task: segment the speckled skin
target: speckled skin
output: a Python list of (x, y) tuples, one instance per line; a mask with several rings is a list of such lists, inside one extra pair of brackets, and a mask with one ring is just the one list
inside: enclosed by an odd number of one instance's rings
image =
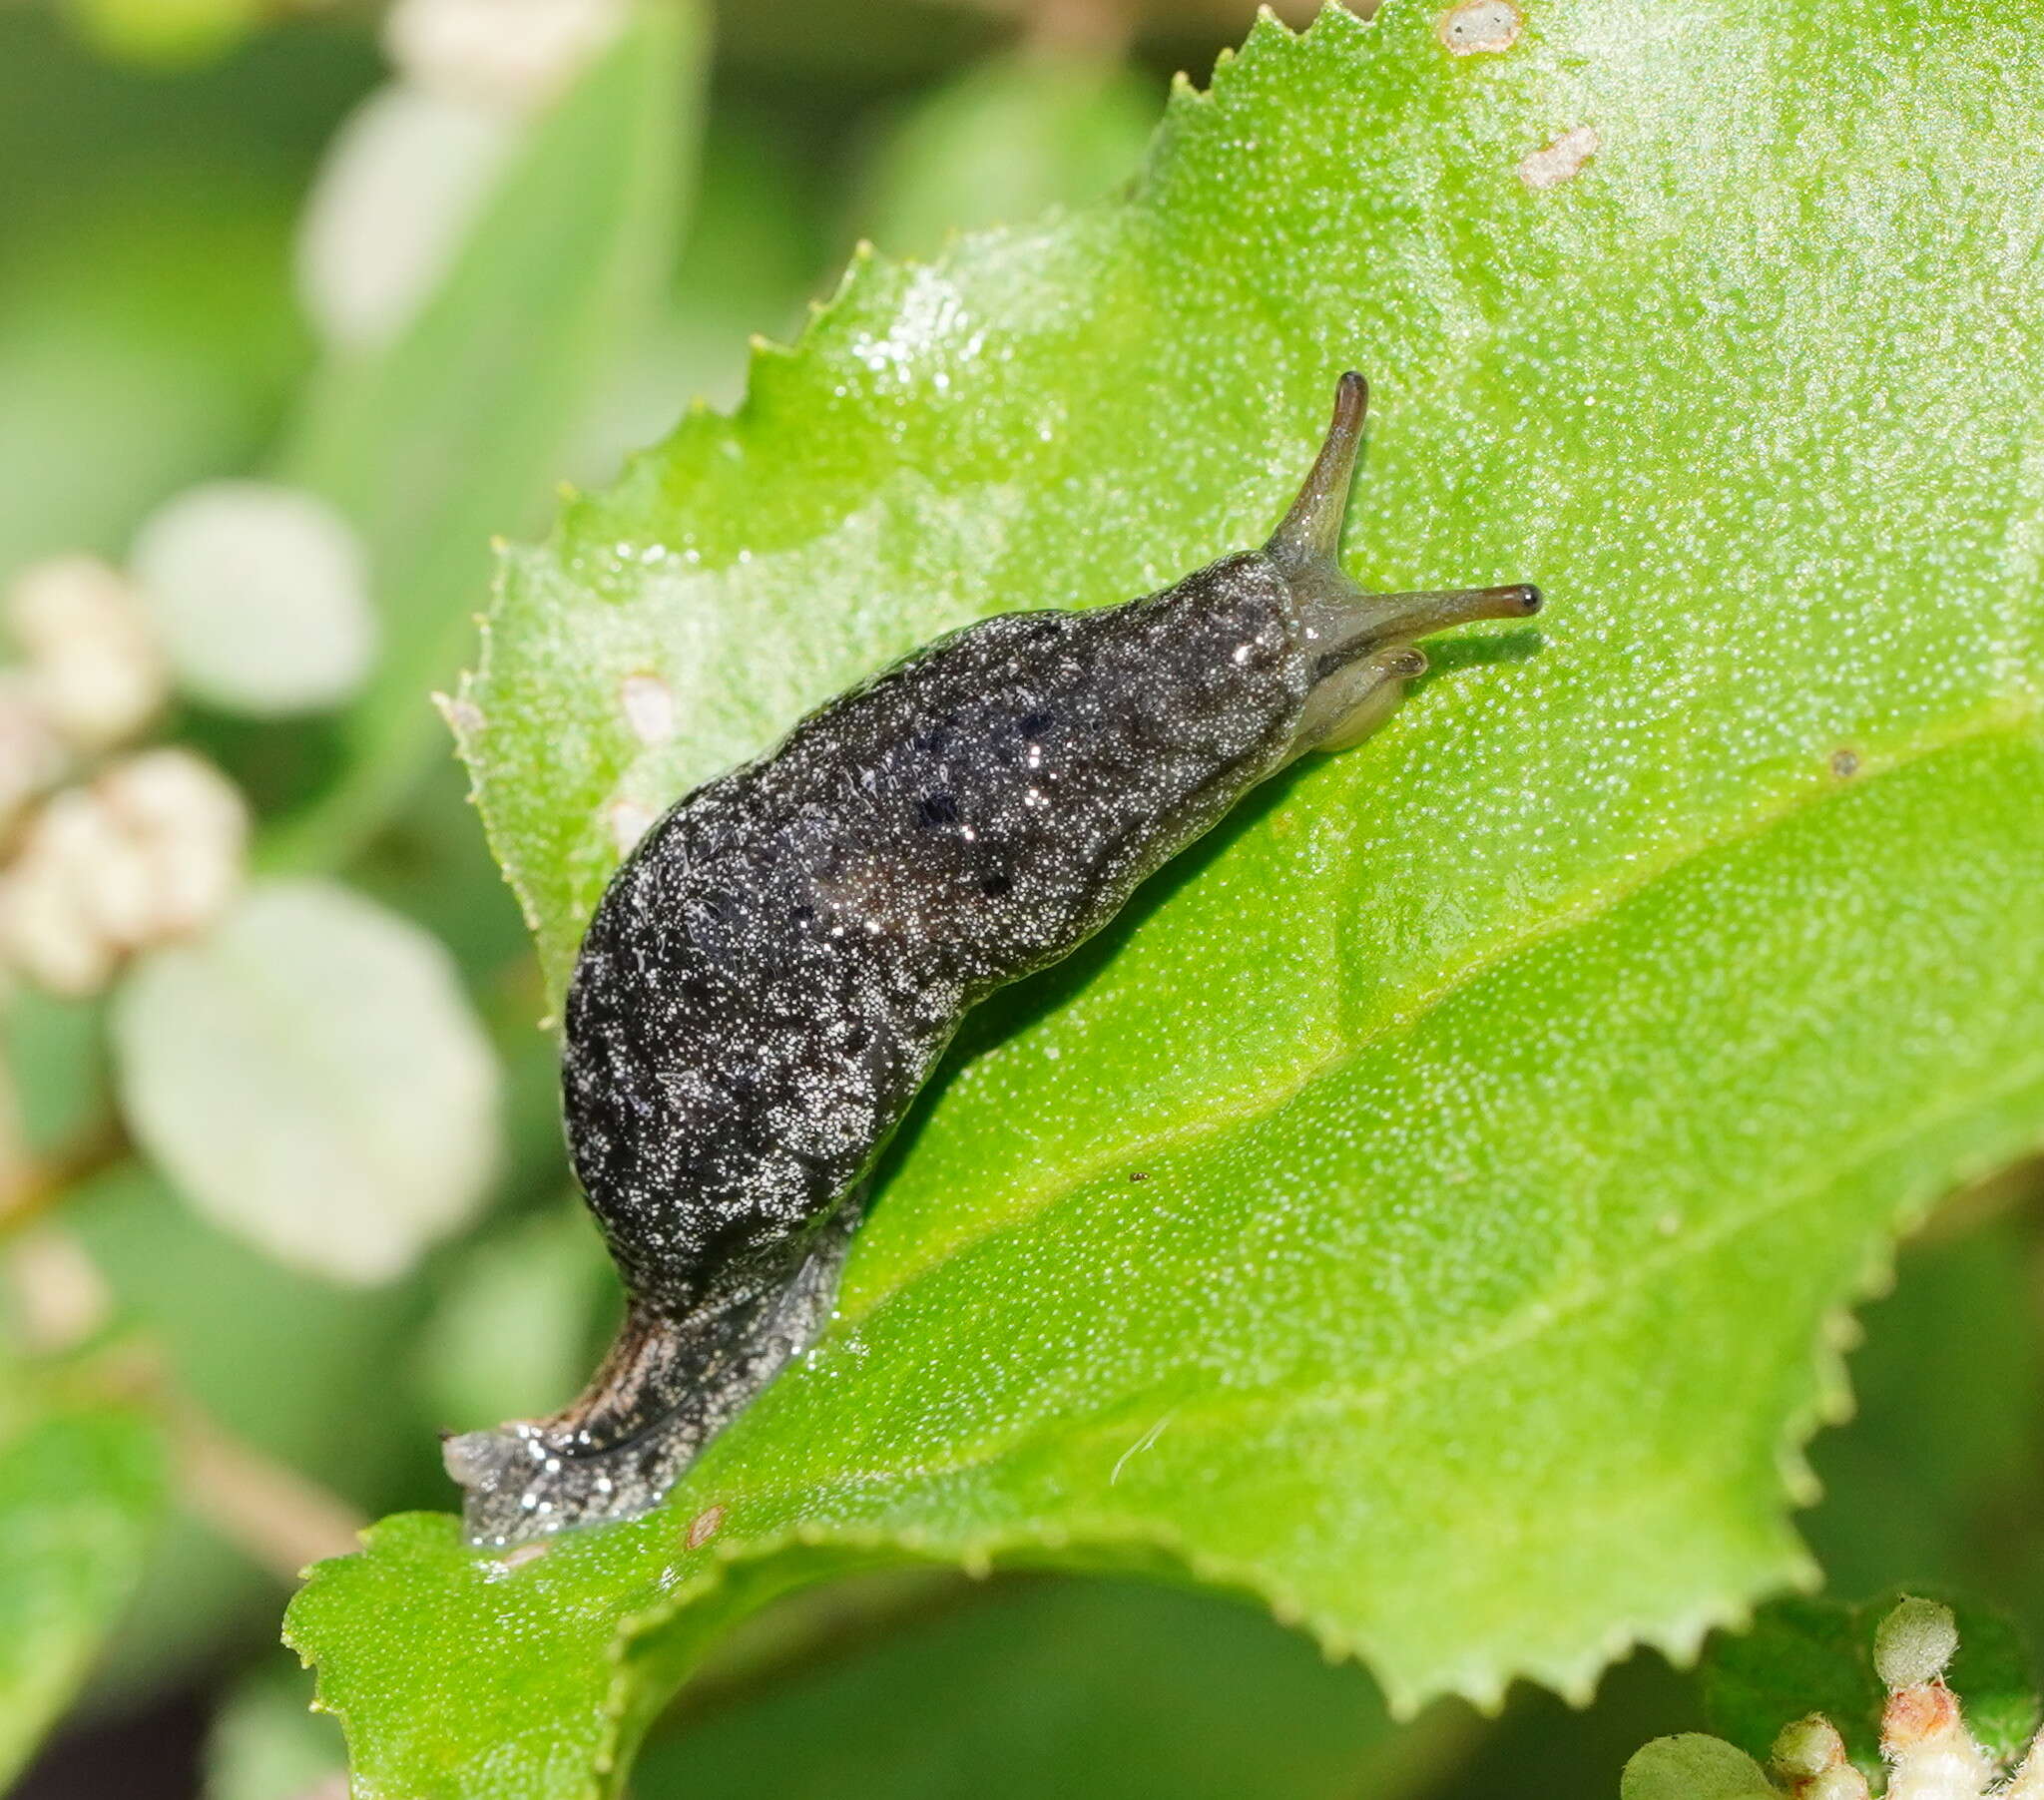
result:
[(471, 1539), (496, 1544), (650, 1508), (696, 1453), (822, 1324), (873, 1162), (971, 1006), (997, 987), (1060, 959), (1114, 916), (1141, 882), (1297, 751), (1314, 690), (1345, 681), (1344, 706), (1424, 668), (1409, 649), (1355, 685), (1357, 649), (1327, 631), (1331, 556), (1306, 563), (1278, 547), (1224, 558), (1160, 593), (1106, 609), (1013, 614), (966, 626), (814, 711), (772, 752), (693, 791), (654, 826), (612, 880), (587, 933), (567, 1002), (564, 1094), (574, 1164), (624, 1277), (630, 1311), (617, 1345), (585, 1396), (559, 1418), (451, 1440), (447, 1462), (465, 1488)]
[(695, 1311), (742, 1268), (782, 1265), (788, 1243), (813, 1228), (860, 1177), (970, 1007), (994, 988), (1062, 957), (1116, 913), (1142, 879), (1212, 823), (1281, 757), (1310, 682), (1283, 585), (1257, 556), (1223, 561), (1165, 593), (1114, 609), (1001, 616), (955, 632), (811, 714), (773, 752), (698, 789), (651, 829), (609, 888), (587, 934), (568, 1001), (565, 1088), (576, 1165), (632, 1292), (677, 1317)]

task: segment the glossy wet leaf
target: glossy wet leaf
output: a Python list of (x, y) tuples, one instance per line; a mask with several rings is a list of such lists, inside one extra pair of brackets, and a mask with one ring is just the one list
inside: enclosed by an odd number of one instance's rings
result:
[(90, 1371), (37, 1372), (11, 1362), (0, 1367), (0, 1783), (11, 1780), (82, 1682), (138, 1580), (165, 1503), (165, 1463), (155, 1427), (141, 1409), (109, 1393)]
[(1385, 586), (1535, 578), (1551, 597), (1542, 628), (1442, 648), (1435, 677), (1365, 749), (1299, 769), (1157, 881), (1101, 941), (979, 1015), (888, 1161), (831, 1330), (698, 1465), (660, 1515), (511, 1565), (464, 1551), (445, 1517), (386, 1521), (364, 1557), (324, 1568), (291, 1614), (371, 1794), (582, 1793), (614, 1782), (643, 1719), (729, 1617), (787, 1584), (898, 1558), (1167, 1568), (1246, 1592), (1373, 1669), (1399, 1707), (1446, 1688), (1489, 1699), (1516, 1673), (1576, 1692), (1636, 1638), (1682, 1653), (1765, 1591), (1811, 1575), (1787, 1513), (1810, 1488), (1795, 1446), (1844, 1402), (1833, 1329), (1905, 1223), (1944, 1189), (2044, 1137), (2044, 775), (2033, 255), (2044, 46), (1958, 0), (1827, 7), (1551, 0), (1502, 55), (1450, 56), (1429, 8), (1392, 0), (1373, 27), (1331, 11), (1302, 40), (1267, 23), (1207, 96), (1179, 93), (1131, 202), (967, 243), (930, 266), (865, 263), (796, 350), (764, 355), (737, 420), (700, 417), (509, 566), (463, 728), (487, 823), (559, 981), (623, 837), (690, 783), (768, 744), (803, 708), (945, 626), (1002, 609), (1120, 599), (1266, 535), (1311, 451), (1339, 368), (1366, 368), (1380, 405), (1348, 532), (1348, 566)]

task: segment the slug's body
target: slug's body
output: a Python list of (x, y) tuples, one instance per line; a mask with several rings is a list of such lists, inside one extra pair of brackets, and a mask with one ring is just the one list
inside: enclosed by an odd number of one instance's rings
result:
[(1330, 435), (1294, 508), (1265, 550), (1227, 557), (1160, 593), (1106, 609), (1008, 614), (954, 632), (806, 717), (771, 754), (696, 789), (650, 830), (610, 884), (586, 936), (567, 1002), (564, 1092), (574, 1164), (623, 1274), (630, 1305), (618, 1340), (586, 1394), (560, 1416), (449, 1440), (447, 1466), (466, 1489), (470, 1538), (497, 1544), (648, 1510), (698, 1451), (814, 1333), (827, 1313), (872, 1163), (969, 1008), (995, 988), (1060, 959), (1110, 919), (1146, 877), (1217, 821), (1246, 791), (1304, 751), (1353, 743), (1388, 715), (1425, 663), (1410, 640), (1464, 619), (1528, 615), (1539, 600), (1530, 587), (1382, 597), (1361, 595), (1340, 573), (1334, 554), (1365, 401), (1360, 376), (1343, 376)]

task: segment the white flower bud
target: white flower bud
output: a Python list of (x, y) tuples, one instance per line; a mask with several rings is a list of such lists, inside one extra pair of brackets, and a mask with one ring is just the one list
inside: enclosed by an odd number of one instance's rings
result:
[(1890, 1690), (1907, 1687), (1938, 1678), (1957, 1649), (1958, 1636), (1954, 1614), (1948, 1606), (1926, 1599), (1905, 1596), (1882, 1620), (1876, 1630), (1874, 1653), (1876, 1671)]
[(196, 932), (219, 916), (240, 887), (247, 832), (247, 813), (238, 791), (205, 761), (185, 750), (163, 747), (117, 764), (90, 788), (73, 788), (57, 794), (32, 818), (0, 887), (0, 952), (41, 985), (59, 994), (86, 995), (104, 987), (124, 954)]
[[(97, 807), (83, 789), (73, 789), (57, 795), (32, 818), (0, 888), (0, 950), (33, 981), (55, 993), (80, 997), (100, 990), (112, 976), (118, 951), (102, 928), (94, 898), (109, 845)], [(114, 870), (116, 885), (124, 883), (125, 870)]]
[(1958, 1702), (1949, 1689), (1935, 1678), (1894, 1688), (1882, 1713), (1881, 1748), (1891, 1770), (1885, 1792), (1888, 1800), (1980, 1800), (1994, 1774), (1992, 1763), (1964, 1725)]
[(1811, 1714), (1783, 1728), (1771, 1751), (1776, 1774), (1784, 1780), (1794, 1800), (1868, 1800), (1868, 1787), (1862, 1774), (1849, 1762), (1841, 1735), (1823, 1714)]
[(1820, 1774), (1846, 1760), (1840, 1733), (1822, 1714), (1811, 1714), (1784, 1727), (1773, 1744), (1772, 1759), (1778, 1772), (1790, 1780), (1801, 1781)]
[(54, 876), (69, 886), (81, 917), (115, 955), (148, 938), (153, 917), (151, 865), (147, 849), (128, 834), (98, 794), (89, 789), (71, 789), (55, 797), (46, 809), (33, 842)]
[(72, 1233), (44, 1223), (18, 1231), (0, 1256), (0, 1281), (7, 1288), (13, 1325), (27, 1347), (43, 1354), (56, 1354), (75, 1349), (105, 1325), (117, 1310), (114, 1295), (95, 1261)]
[(133, 948), (199, 932), (222, 914), (240, 887), (249, 826), (246, 805), (238, 789), (203, 759), (178, 748), (163, 748), (139, 755), (109, 771), (98, 784), (98, 795), (109, 814), (147, 858), (150, 878), (150, 910), (145, 930), (127, 940)]
[(393, 64), (408, 80), (443, 97), (516, 115), (532, 112), (557, 97), (622, 28), (628, 13), (624, 0), (395, 0), (384, 21), (383, 44)]
[(2044, 1731), (2040, 1731), (2032, 1740), (1998, 1800), (2044, 1800)]
[(148, 617), (131, 585), (114, 569), (95, 557), (80, 555), (50, 559), (21, 572), (8, 592), (7, 613), (12, 636), (28, 658), (25, 675), (30, 697), (55, 729), (79, 749), (90, 752), (108, 748), (135, 735), (162, 705), (168, 684), (164, 662)]
[(365, 677), (374, 656), (378, 625), (370, 604), (365, 552), (351, 526), (333, 507), (307, 492), (272, 484), (232, 480), (189, 489), (152, 515), (137, 536), (131, 563), (181, 686), (197, 697), (230, 710), (264, 716), (330, 707), (350, 695)]
[(27, 672), (19, 669), (0, 670), (0, 831), (10, 827), (31, 800), (59, 780), (66, 766), (66, 751), (47, 715), (35, 701)]

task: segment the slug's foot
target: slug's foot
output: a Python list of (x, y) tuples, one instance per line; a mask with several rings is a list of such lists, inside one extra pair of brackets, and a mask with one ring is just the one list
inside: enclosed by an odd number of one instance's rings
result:
[(503, 1547), (570, 1528), (636, 1518), (657, 1506), (704, 1447), (793, 1358), (810, 1345), (830, 1313), (849, 1240), (862, 1209), (850, 1201), (812, 1237), (791, 1279), (715, 1303), (672, 1322), (635, 1301), (609, 1355), (586, 1393), (562, 1414), (547, 1420), (510, 1422), (494, 1430), (452, 1435), (443, 1442), (443, 1460), (449, 1476), (464, 1489), (464, 1530), (471, 1545)]
[(657, 1505), (695, 1452), (690, 1433), (653, 1431), (642, 1440), (579, 1456), (568, 1439), (549, 1422), (520, 1420), (492, 1430), (450, 1436), (443, 1444), (443, 1461), (449, 1475), (466, 1490), (463, 1511), (465, 1536), (471, 1545), (504, 1547), (571, 1527), (639, 1516)]

